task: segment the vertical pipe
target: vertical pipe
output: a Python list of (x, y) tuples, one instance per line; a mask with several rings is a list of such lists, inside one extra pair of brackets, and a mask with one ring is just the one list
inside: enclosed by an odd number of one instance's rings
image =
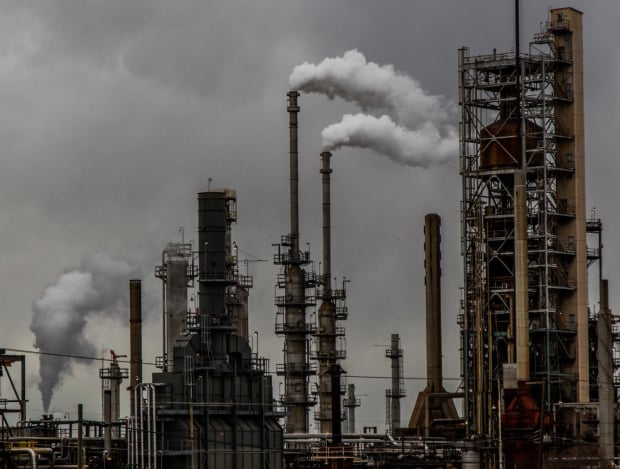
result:
[(402, 352), (400, 348), (400, 341), (399, 334), (391, 334), (391, 344), (390, 355), (391, 361), (391, 388), (390, 411), (390, 425), (392, 433), (393, 434), (400, 429), (400, 416), (401, 412), (400, 405), (400, 400), (403, 393), (401, 387), (402, 375), (401, 377), (402, 361)]
[(83, 431), (83, 404), (79, 403), (78, 406), (78, 426), (77, 433), (78, 431), (77, 440), (77, 469), (83, 469), (83, 439), (82, 435)]
[(25, 422), (26, 420), (26, 370), (25, 357), (21, 355), (20, 359), (21, 365), (21, 391), (20, 408), (20, 412), (21, 422)]
[(111, 450), (112, 432), (112, 428), (111, 424), (112, 420), (112, 393), (111, 389), (104, 389), (103, 398), (103, 406), (104, 430), (104, 452), (109, 455)]
[(319, 310), (319, 382), (320, 400), (319, 404), (320, 428), (321, 433), (333, 433), (334, 429), (332, 428), (334, 396), (337, 395), (339, 400), (339, 390), (329, 389), (333, 382), (329, 377), (331, 367), (336, 364), (336, 337), (335, 308), (332, 301), (331, 280), (331, 249), (330, 194), (330, 175), (332, 171), (330, 167), (331, 152), (321, 152), (322, 166), (320, 172), (322, 176), (323, 237), (323, 266), (324, 264), (322, 303)]
[(133, 413), (135, 409), (135, 395), (134, 391), (135, 387), (142, 382), (142, 318), (141, 295), (141, 280), (135, 279), (130, 280), (130, 382), (129, 386), (130, 396), (130, 407)]
[(609, 462), (611, 468), (614, 455), (614, 412), (613, 381), (613, 368), (611, 322), (611, 316), (608, 304), (608, 281), (605, 279), (601, 279), (600, 310), (597, 327), (598, 342), (597, 347), (598, 369), (599, 409), (599, 423), (600, 427), (599, 434), (599, 456), (601, 461)]
[(330, 368), (329, 373), (331, 376), (332, 412), (332, 445), (342, 445), (341, 417), (340, 390), (340, 379), (343, 369), (337, 364), (333, 364)]
[(355, 409), (356, 405), (355, 386), (354, 384), (349, 384), (348, 387), (347, 404), (348, 408), (347, 419), (348, 426), (347, 433), (351, 434), (355, 433), (356, 422), (355, 421)]
[(331, 219), (330, 184), (330, 175), (332, 172), (330, 165), (331, 152), (321, 152), (322, 167), (320, 171), (322, 175), (322, 205), (323, 227), (323, 264), (324, 272), (323, 276), (324, 282), (324, 299), (327, 301), (331, 300)]
[(289, 113), (290, 171), (290, 214), (292, 250), (293, 259), (296, 261), (299, 253), (299, 226), (298, 203), (298, 114), (300, 109), (298, 105), (297, 100), (300, 94), (298, 91), (289, 91), (287, 95), (289, 99), (287, 110)]
[(515, 249), (515, 309), (516, 323), (517, 381), (527, 381), (530, 377), (529, 348), (529, 321), (528, 298), (528, 272), (527, 249), (527, 218), (526, 195), (525, 174), (521, 171), (515, 171), (514, 199)]
[(424, 229), (425, 241), (424, 245), (425, 251), (425, 269), (427, 348), (427, 388), (433, 392), (438, 392), (442, 390), (442, 362), (441, 327), (441, 269), (440, 265), (441, 253), (440, 247), (441, 239), (440, 229), (441, 225), (441, 218), (436, 214), (426, 214), (425, 219), (425, 225)]

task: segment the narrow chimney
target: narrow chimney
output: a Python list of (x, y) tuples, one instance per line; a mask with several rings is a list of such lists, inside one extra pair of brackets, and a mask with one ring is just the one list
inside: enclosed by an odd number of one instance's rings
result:
[(136, 385), (142, 382), (142, 319), (141, 296), (141, 280), (130, 280), (130, 384), (128, 388), (130, 392), (130, 413), (133, 417), (135, 410), (135, 401), (134, 390)]
[(438, 214), (426, 214), (425, 219), (425, 226), (424, 230), (425, 238), (425, 270), (426, 304), (427, 352), (427, 388), (433, 392), (439, 392), (442, 388), (442, 352), (441, 329), (441, 269), (440, 265), (441, 255), (441, 235), (440, 231), (441, 219)]
[(330, 188), (330, 176), (332, 172), (330, 165), (331, 152), (321, 152), (322, 167), (320, 171), (322, 175), (322, 188), (323, 232), (323, 260), (324, 298), (327, 302), (331, 300), (331, 221)]
[(287, 110), (289, 113), (290, 171), (290, 206), (291, 228), (291, 243), (292, 241), (291, 253), (295, 261), (299, 253), (299, 232), (298, 197), (298, 114), (300, 109), (298, 105), (297, 100), (300, 94), (298, 91), (289, 91), (287, 95), (289, 99)]

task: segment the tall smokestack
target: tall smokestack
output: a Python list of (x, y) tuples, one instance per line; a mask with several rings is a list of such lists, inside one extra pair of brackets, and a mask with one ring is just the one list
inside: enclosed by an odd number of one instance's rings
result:
[(436, 214), (426, 214), (425, 219), (424, 233), (425, 237), (425, 269), (426, 303), (427, 360), (427, 387), (418, 396), (408, 425), (410, 429), (415, 429), (417, 433), (429, 435), (431, 421), (427, 421), (427, 417), (449, 419), (457, 419), (458, 417), (451, 393), (447, 393), (443, 386), (442, 379), (441, 306), (441, 218)]
[(135, 401), (134, 390), (136, 385), (142, 382), (142, 317), (141, 294), (141, 280), (130, 280), (130, 384), (128, 388), (130, 392), (130, 407), (132, 417), (135, 411)]
[(323, 292), (325, 301), (331, 300), (331, 213), (330, 190), (330, 176), (332, 172), (330, 165), (331, 152), (321, 152), (322, 167), (320, 171), (322, 175), (322, 205), (323, 227), (323, 270), (324, 288)]
[(292, 90), (287, 93), (289, 100), (287, 110), (289, 113), (289, 140), (290, 148), (289, 152), (290, 158), (290, 195), (291, 239), (292, 243), (291, 252), (295, 261), (299, 254), (299, 226), (298, 203), (298, 114), (300, 109), (297, 102), (300, 92)]
[(425, 275), (426, 297), (427, 361), (427, 387), (434, 392), (438, 392), (442, 387), (442, 352), (441, 329), (441, 269), (440, 265), (441, 255), (441, 235), (440, 231), (441, 225), (441, 218), (436, 214), (426, 214), (425, 219), (425, 226), (424, 230), (425, 238)]
[[(282, 244), (278, 246), (278, 253), (275, 258), (275, 263), (283, 265), (284, 275), (278, 275), (278, 288), (284, 288), (284, 296), (275, 295), (278, 308), (276, 323), (276, 333), (284, 335), (284, 364), (278, 366), (278, 374), (284, 376), (285, 392), (281, 399), (286, 408), (286, 420), (285, 427), (287, 433), (307, 433), (309, 428), (308, 407), (314, 404), (309, 399), (309, 375), (314, 373), (309, 364), (309, 355), (308, 336), (314, 328), (306, 322), (306, 307), (311, 303), (306, 295), (306, 288), (314, 287), (308, 281), (313, 275), (308, 276), (302, 266), (309, 264), (309, 252), (301, 253), (299, 247), (298, 174), (298, 114), (300, 109), (297, 102), (299, 93), (293, 90), (287, 93), (288, 98), (290, 157), (290, 234), (282, 238)], [(282, 245), (288, 249), (286, 253), (279, 252)]]
[(339, 396), (339, 390), (330, 389), (333, 382), (330, 378), (330, 371), (337, 361), (336, 346), (336, 317), (331, 286), (331, 238), (330, 205), (330, 175), (332, 171), (330, 167), (331, 152), (321, 152), (322, 166), (320, 171), (322, 175), (323, 238), (323, 282), (322, 303), (319, 309), (319, 328), (318, 332), (319, 342), (319, 390), (320, 394), (319, 411), (320, 429), (321, 433), (332, 433), (334, 427), (332, 426), (333, 414), (334, 396)]

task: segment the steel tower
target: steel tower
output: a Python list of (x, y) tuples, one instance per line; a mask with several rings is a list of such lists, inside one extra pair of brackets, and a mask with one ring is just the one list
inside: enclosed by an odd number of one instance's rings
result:
[(490, 436), (497, 435), (499, 421), (496, 411), (517, 383), (536, 383), (541, 408), (548, 411), (552, 402), (588, 402), (588, 313), (583, 104), (582, 13), (570, 8), (550, 9), (550, 19), (531, 43), (527, 53), (494, 53), (470, 57), (468, 49), (461, 49), (459, 56), (459, 98), (461, 107), (460, 170), (462, 177), (462, 253), (464, 257), (464, 289), (460, 319), (462, 331), (462, 356), (466, 417), (469, 433)]

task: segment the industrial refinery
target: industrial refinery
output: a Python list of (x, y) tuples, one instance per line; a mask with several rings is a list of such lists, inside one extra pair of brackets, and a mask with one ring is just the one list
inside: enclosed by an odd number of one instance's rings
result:
[[(272, 340), (282, 344), (282, 356), (276, 364), (259, 354), (257, 333), (251, 333), (253, 278), (241, 260), (234, 229), (243, 200), (234, 188), (213, 188), (211, 180), (197, 196), (197, 242), (170, 242), (161, 249), (161, 262), (152, 268), (160, 284), (161, 332), (154, 338), (143, 331), (143, 279), (131, 278), (120, 287), (128, 294), (126, 347), (101, 360), (100, 383), (91, 383), (93, 393), (101, 392), (102, 419), (87, 418), (79, 402), (77, 418), (46, 413), (59, 376), (41, 371), (45, 415), (36, 420), (27, 412), (26, 379), (30, 356), (8, 349), (0, 349), (1, 468), (270, 469), (434, 468), (610, 468), (619, 465), (620, 320), (610, 312), (608, 283), (603, 274), (603, 223), (586, 204), (583, 29), (581, 12), (569, 7), (552, 9), (526, 50), (520, 50), (519, 23), (515, 50), (476, 56), (469, 48), (458, 49), (458, 129), (441, 114), (433, 120), (433, 149), (418, 157), (412, 141), (425, 137), (415, 129), (422, 118), (400, 112), (394, 120), (361, 113), (323, 130), (323, 151), (312, 160), (321, 183), (322, 253), (311, 253), (300, 226), (300, 175), (299, 138), (304, 93), (362, 95), (376, 100), (359, 104), (362, 109), (394, 107), (389, 97), (382, 101), (377, 90), (342, 90), (335, 73), (322, 73), (339, 60), (296, 68), (282, 110), (288, 120), (289, 149), (281, 152), (289, 170), (287, 198), (290, 223), (277, 240), (269, 240), (276, 269)], [(457, 159), (462, 186), (460, 230), (462, 263), (448, 266), (442, 256), (442, 217), (434, 212), (417, 221), (419, 250), (424, 252), (425, 328), (415, 333), (426, 345), (426, 382), (416, 382), (415, 404), (407, 409), (404, 363), (411, 359), (397, 329), (382, 352), (385, 363), (385, 429), (356, 423), (365, 403), (347, 377), (347, 324), (357, 320), (347, 303), (349, 279), (336, 277), (331, 234), (339, 230), (339, 220), (332, 220), (332, 156), (343, 146), (370, 148), (406, 165), (422, 167)], [(448, 315), (442, 306), (442, 272), (459, 270), (461, 292), (460, 312)], [(445, 385), (444, 360), (455, 352), (461, 368), (457, 387)], [(461, 333), (459, 347), (442, 345), (442, 325), (455, 320)], [(370, 67), (356, 50), (342, 58), (361, 67)], [(52, 352), (48, 361), (41, 360), (42, 369), (64, 370)], [(145, 357), (144, 342), (158, 343), (161, 355)], [(107, 271), (133, 275), (123, 264)], [(153, 362), (158, 371), (145, 374), (144, 364)], [(45, 353), (43, 335), (37, 336), (37, 346)], [(393, 73), (392, 68), (375, 68), (377, 73)], [(591, 309), (592, 296), (599, 299), (598, 309)], [(43, 311), (42, 301), (34, 304), (37, 315)], [(121, 403), (130, 411), (122, 416)]]

